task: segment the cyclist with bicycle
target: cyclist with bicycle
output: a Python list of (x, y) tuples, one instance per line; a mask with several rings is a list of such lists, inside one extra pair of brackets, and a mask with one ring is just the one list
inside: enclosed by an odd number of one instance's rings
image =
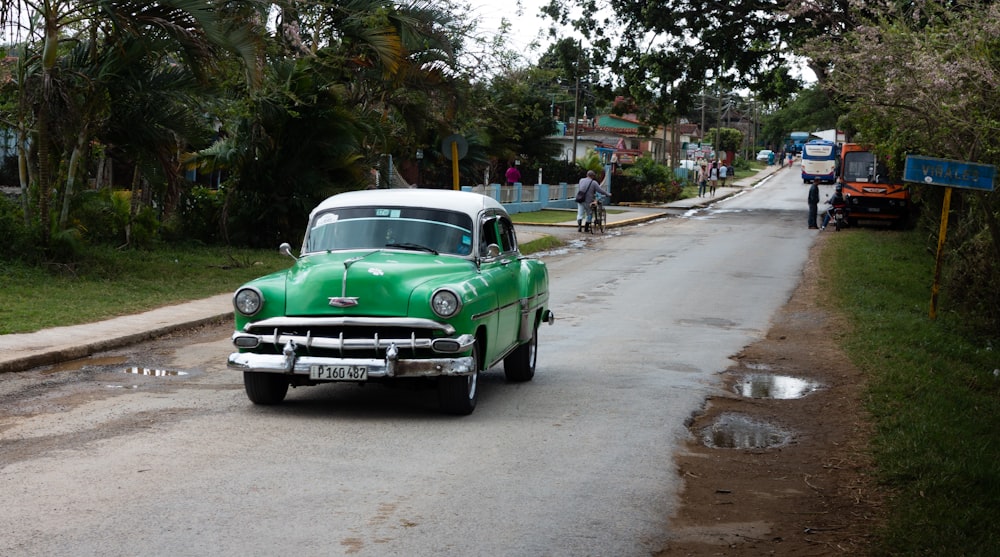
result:
[[(593, 220), (593, 204), (597, 192), (609, 197), (611, 194), (604, 190), (596, 180), (596, 174), (593, 170), (589, 170), (584, 178), (579, 181), (577, 196), (576, 194), (578, 232), (584, 231), (591, 232), (591, 224)], [(584, 228), (584, 218), (586, 218), (586, 223)]]

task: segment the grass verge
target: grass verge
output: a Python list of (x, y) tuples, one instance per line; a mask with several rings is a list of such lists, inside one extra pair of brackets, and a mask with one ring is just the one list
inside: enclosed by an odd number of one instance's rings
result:
[(564, 245), (563, 241), (553, 236), (546, 235), (534, 240), (519, 245), (521, 253), (525, 255), (530, 255), (539, 252), (546, 251), (558, 248)]
[(879, 480), (889, 491), (887, 518), (872, 553), (876, 555), (996, 555), (1000, 542), (1000, 445), (1000, 360), (995, 346), (997, 333), (972, 332), (963, 316), (947, 309), (947, 292), (943, 290), (936, 321), (928, 318), (934, 261), (921, 233), (857, 230), (832, 237), (822, 260), (830, 301), (848, 315), (853, 327), (842, 336), (851, 360), (867, 373), (866, 403), (876, 425), (872, 448)]
[(292, 261), (275, 250), (239, 250), (220, 248), (179, 248), (161, 247), (154, 251), (118, 251), (108, 248), (88, 248), (84, 263), (69, 265), (51, 265), (47, 268), (29, 267), (16, 264), (5, 264), (0, 270), (0, 334), (33, 332), (45, 328), (98, 321), (120, 315), (133, 314), (163, 306), (233, 291), (248, 280), (288, 266)]
[[(512, 214), (510, 219), (516, 224), (539, 224), (539, 225), (571, 222), (576, 220), (576, 209), (569, 210), (549, 209)], [(608, 214), (619, 214), (625, 212), (619, 209), (608, 208), (606, 208)]]

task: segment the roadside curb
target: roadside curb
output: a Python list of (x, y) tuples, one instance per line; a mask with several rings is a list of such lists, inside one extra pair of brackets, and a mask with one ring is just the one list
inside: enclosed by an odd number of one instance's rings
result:
[(223, 323), (232, 319), (231, 294), (221, 294), (209, 298), (162, 307), (144, 312), (96, 322), (45, 329), (31, 333), (15, 333), (0, 336), (0, 373), (23, 371), (34, 367), (57, 364), (63, 362), (87, 357), (97, 353), (208, 325)]
[(122, 347), (157, 338), (176, 332), (200, 327), (205, 325), (221, 323), (226, 320), (232, 318), (232, 312), (146, 330), (129, 335), (113, 337), (100, 341), (94, 341), (79, 345), (63, 347), (35, 353), (30, 355), (6, 359), (0, 356), (0, 373), (22, 371), (36, 367), (55, 364), (87, 357), (95, 353)]

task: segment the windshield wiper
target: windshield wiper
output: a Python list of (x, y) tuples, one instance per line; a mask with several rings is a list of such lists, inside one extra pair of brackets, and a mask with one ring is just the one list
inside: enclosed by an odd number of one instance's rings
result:
[(421, 245), (413, 243), (387, 243), (385, 247), (406, 249), (420, 251), (425, 251), (437, 255), (439, 254), (437, 250)]

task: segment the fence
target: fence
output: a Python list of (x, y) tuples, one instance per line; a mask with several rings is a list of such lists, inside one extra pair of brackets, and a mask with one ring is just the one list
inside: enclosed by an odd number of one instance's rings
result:
[(463, 186), (461, 190), (480, 193), (493, 198), (502, 203), (509, 214), (537, 211), (548, 208), (561, 209), (576, 209), (575, 197), (577, 185), (563, 182), (556, 185), (543, 184), (529, 185), (519, 183), (509, 186), (497, 184), (474, 186)]

